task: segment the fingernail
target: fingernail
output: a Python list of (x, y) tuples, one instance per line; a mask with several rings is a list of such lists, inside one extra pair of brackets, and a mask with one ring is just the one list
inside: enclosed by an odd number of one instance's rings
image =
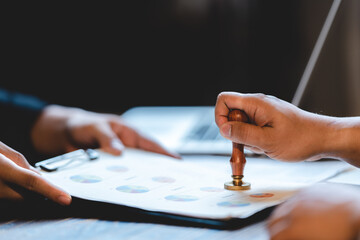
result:
[(60, 195), (58, 198), (58, 202), (63, 205), (68, 205), (70, 204), (72, 199), (70, 195)]
[(221, 134), (225, 137), (231, 137), (231, 125), (229, 124), (224, 124), (221, 128), (220, 130)]
[(181, 155), (177, 154), (179, 153), (174, 152), (170, 152), (171, 156), (177, 159), (181, 160), (182, 159)]
[(114, 138), (111, 142), (111, 144), (112, 148), (113, 148), (120, 151), (121, 153), (124, 149), (124, 147), (123, 144), (119, 141), (121, 140), (115, 139)]

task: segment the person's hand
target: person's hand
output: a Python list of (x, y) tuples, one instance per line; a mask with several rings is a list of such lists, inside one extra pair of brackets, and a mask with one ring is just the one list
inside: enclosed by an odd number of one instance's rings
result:
[(290, 239), (305, 240), (346, 240), (359, 239), (360, 235), (360, 191), (354, 187), (347, 187), (343, 185), (327, 184), (317, 184), (302, 191), (287, 201), (276, 208), (268, 220), (268, 230), (271, 240), (286, 240)]
[(177, 158), (181, 158), (178, 155), (167, 150), (158, 143), (143, 135), (134, 129), (124, 123), (119, 115), (97, 113), (74, 108), (53, 105), (46, 107), (33, 127), (31, 136), (35, 148), (40, 152), (48, 154), (59, 154), (81, 148), (100, 148), (105, 151), (118, 156), (123, 151), (124, 146), (146, 150), (166, 155)]
[[(330, 135), (336, 132), (332, 130), (336, 124), (336, 118), (328, 117), (315, 114), (304, 111), (289, 103), (274, 97), (261, 94), (243, 94), (231, 92), (222, 92), (218, 97), (215, 109), (215, 119), (222, 135), (231, 140), (243, 144), (249, 149), (257, 153), (263, 153), (274, 159), (286, 161), (317, 160), (327, 155), (332, 147), (335, 139), (340, 139)], [(229, 122), (227, 118), (228, 114), (231, 109), (239, 109), (244, 111), (250, 119), (250, 123)]]
[(68, 205), (71, 201), (71, 196), (62, 190), (48, 182), (32, 167), (29, 164), (23, 155), (4, 144), (5, 143), (0, 142), (0, 199), (19, 200), (23, 200), (27, 191), (32, 191), (42, 195), (47, 198), (63, 205)]

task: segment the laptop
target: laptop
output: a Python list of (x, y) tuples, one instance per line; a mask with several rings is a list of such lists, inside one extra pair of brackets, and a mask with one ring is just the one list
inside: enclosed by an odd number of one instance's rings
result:
[[(232, 149), (232, 143), (220, 135), (218, 127), (215, 123), (214, 114), (214, 106), (144, 106), (142, 107), (135, 107), (126, 111), (122, 116), (127, 123), (140, 131), (156, 140), (169, 149), (177, 152), (181, 154), (204, 154), (231, 155)], [(340, 4), (342, 0), (334, 0), (331, 5), (330, 9), (321, 29), (314, 46), (302, 76), (300, 80), (292, 100), (293, 105), (299, 106), (316, 63)], [(245, 154), (252, 155), (251, 151), (245, 150)]]

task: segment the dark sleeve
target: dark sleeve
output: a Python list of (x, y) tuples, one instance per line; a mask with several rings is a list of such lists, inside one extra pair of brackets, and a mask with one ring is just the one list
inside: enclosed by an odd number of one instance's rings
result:
[(36, 156), (36, 154), (31, 141), (30, 134), (32, 127), (47, 103), (33, 96), (13, 92), (0, 88), (0, 141), (25, 155), (26, 158), (31, 158)]

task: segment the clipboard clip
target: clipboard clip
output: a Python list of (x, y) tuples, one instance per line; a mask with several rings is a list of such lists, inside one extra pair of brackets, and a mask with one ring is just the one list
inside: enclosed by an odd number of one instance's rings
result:
[(53, 172), (69, 166), (79, 161), (83, 162), (84, 161), (91, 161), (95, 160), (99, 158), (99, 153), (92, 149), (82, 150), (84, 149), (80, 149), (68, 153), (51, 158), (37, 163), (35, 165), (36, 168), (39, 168), (47, 172)]

